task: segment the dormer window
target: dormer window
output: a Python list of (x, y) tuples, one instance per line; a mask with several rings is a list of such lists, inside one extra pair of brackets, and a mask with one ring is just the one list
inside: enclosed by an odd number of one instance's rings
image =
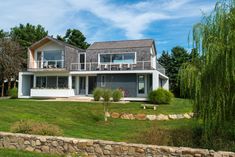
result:
[(111, 64), (135, 64), (136, 62), (136, 54), (135, 52), (131, 52), (129, 53), (111, 53), (99, 54), (99, 63), (102, 64), (110, 63)]

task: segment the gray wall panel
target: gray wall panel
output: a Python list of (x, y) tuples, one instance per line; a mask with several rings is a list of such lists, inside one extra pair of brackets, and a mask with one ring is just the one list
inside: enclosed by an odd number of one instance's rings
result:
[[(125, 90), (125, 96), (128, 97), (136, 97), (137, 95), (137, 81), (136, 74), (105, 74), (105, 82), (106, 80), (105, 88), (109, 88), (114, 89), (120, 88), (124, 90)], [(97, 74), (97, 86), (100, 87), (101, 87), (101, 76), (103, 76), (99, 74), (98, 76)]]

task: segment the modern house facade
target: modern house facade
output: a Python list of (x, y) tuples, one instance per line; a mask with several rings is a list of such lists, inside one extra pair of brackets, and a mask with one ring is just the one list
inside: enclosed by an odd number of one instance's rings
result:
[(157, 63), (156, 58), (157, 54), (154, 41), (150, 39), (117, 41), (99, 42), (95, 42), (86, 50), (81, 49), (58, 40), (51, 37), (47, 36), (34, 44), (28, 48), (28, 66), (27, 71), (19, 73), (19, 79), (18, 94), (19, 98), (44, 97), (62, 97), (83, 96), (87, 96), (91, 95), (94, 88), (98, 87), (116, 89), (122, 89), (126, 98), (146, 97), (149, 91), (161, 87), (169, 90), (169, 82), (168, 78), (165, 74), (165, 70)]

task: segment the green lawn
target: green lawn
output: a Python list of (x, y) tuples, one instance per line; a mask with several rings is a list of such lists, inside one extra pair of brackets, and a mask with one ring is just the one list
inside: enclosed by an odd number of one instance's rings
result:
[(52, 155), (39, 153), (31, 152), (22, 151), (18, 150), (2, 149), (0, 149), (0, 157), (62, 157), (60, 156)]
[(145, 103), (144, 102), (140, 103), (139, 102), (135, 103), (121, 104), (123, 105), (117, 104), (112, 104), (110, 107), (110, 111), (122, 112), (131, 113), (138, 113), (155, 114), (175, 114), (192, 112), (192, 106), (193, 106), (191, 101), (186, 99), (182, 99), (176, 98), (174, 99), (173, 99), (171, 103), (167, 105), (166, 104), (160, 105), (157, 108), (157, 110), (154, 110), (151, 108), (144, 110), (141, 108), (141, 104)]
[[(148, 121), (129, 120), (115, 119), (109, 119), (110, 122), (104, 123), (103, 118), (103, 108), (102, 104), (98, 103), (65, 102), (43, 101), (38, 101), (30, 99), (18, 99), (14, 100), (0, 100), (0, 108), (1, 112), (0, 117), (0, 131), (9, 131), (11, 125), (16, 121), (26, 119), (30, 119), (38, 121), (46, 122), (57, 125), (64, 130), (64, 136), (97, 139), (111, 140), (118, 141), (131, 141), (138, 133), (143, 131), (147, 129), (153, 125), (157, 125), (162, 128), (170, 128), (191, 127), (195, 122), (192, 120), (182, 120), (160, 121), (154, 121), (156, 122)], [(188, 112), (192, 110), (192, 106), (188, 100), (176, 99), (168, 107), (167, 105), (161, 106), (155, 111), (151, 109), (145, 110), (141, 109), (140, 106), (141, 103), (115, 104), (110, 104), (110, 110), (113, 111), (122, 112), (141, 113), (145, 112), (150, 113), (181, 113)]]

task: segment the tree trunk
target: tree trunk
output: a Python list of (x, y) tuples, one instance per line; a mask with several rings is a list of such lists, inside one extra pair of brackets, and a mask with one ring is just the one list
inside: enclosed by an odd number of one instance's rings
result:
[(4, 94), (4, 78), (2, 84), (2, 90), (1, 95), (3, 98)]
[(107, 107), (105, 103), (104, 104), (104, 121), (107, 122), (108, 120), (106, 112), (107, 112)]
[(8, 92), (11, 88), (11, 78), (9, 78), (8, 81)]
[(14, 88), (16, 88), (16, 76), (14, 79)]
[(16, 88), (16, 79), (14, 82), (14, 88)]

